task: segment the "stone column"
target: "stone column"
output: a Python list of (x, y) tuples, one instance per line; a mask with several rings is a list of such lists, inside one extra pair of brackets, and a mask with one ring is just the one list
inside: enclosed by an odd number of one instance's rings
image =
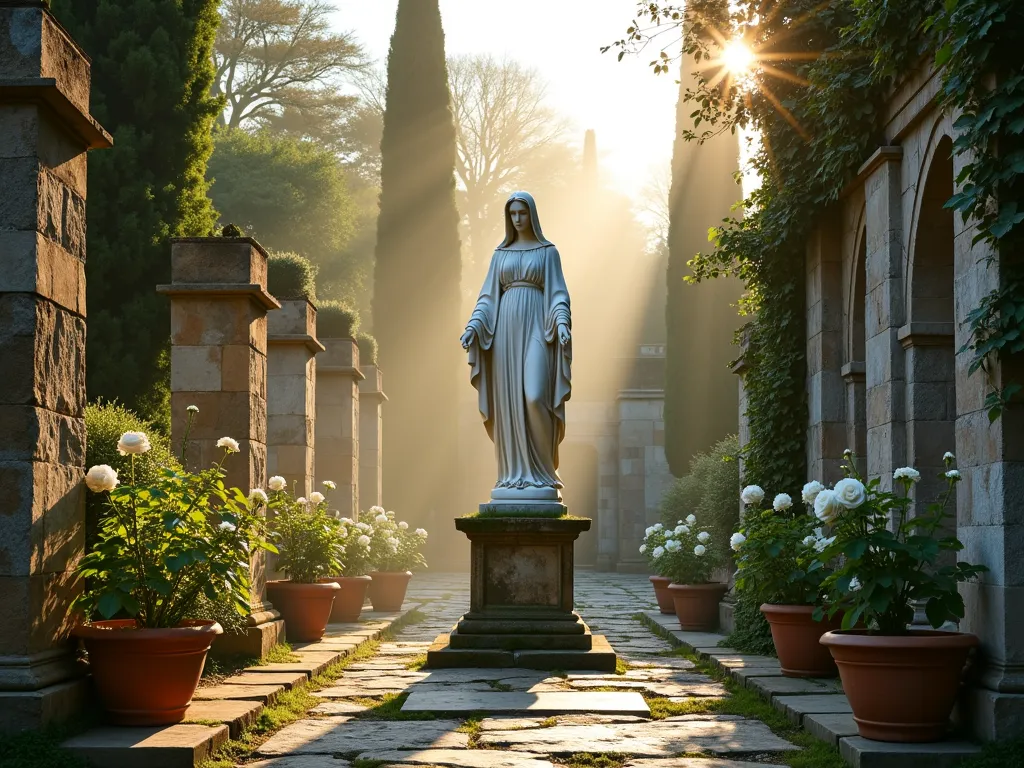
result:
[(360, 462), (360, 396), (359, 384), (364, 378), (359, 363), (359, 351), (357, 343), (352, 338), (322, 338), (325, 349), (317, 369), (316, 432), (315, 436), (318, 461), (317, 475), (322, 479), (334, 481), (338, 487), (330, 497), (342, 515), (355, 519), (360, 509), (359, 486)]
[(387, 400), (382, 383), (382, 373), (376, 365), (368, 364), (360, 366), (365, 378), (359, 382), (359, 442), (358, 446), (359, 464), (358, 498), (359, 506), (366, 509), (370, 507), (383, 505), (382, 488), (382, 406)]
[(841, 465), (846, 442), (845, 384), (842, 377), (842, 261), (837, 229), (831, 217), (826, 216), (821, 224), (810, 237), (806, 251), (806, 303), (808, 426), (806, 451), (809, 478), (830, 484), (842, 478)]
[(316, 355), (325, 348), (316, 338), (316, 309), (306, 298), (281, 300), (281, 311), (271, 313), (267, 319), (268, 334), (267, 363), (267, 475), (283, 475), (297, 496), (308, 496), (314, 489), (314, 433), (316, 394)]
[(84, 705), (87, 686), (78, 673), (67, 636), (71, 621), (66, 612), (79, 587), (73, 572), (83, 553), (85, 533), (84, 489), (85, 435), (85, 244), (86, 150), (111, 146), (111, 138), (89, 115), (90, 67), (88, 58), (38, 1), (0, 6), (0, 232), (0, 489), (0, 731), (18, 731), (68, 717)]
[(869, 477), (879, 477), (883, 488), (891, 490), (893, 469), (906, 464), (905, 398), (905, 377), (904, 352), (898, 337), (899, 330), (905, 321), (904, 263), (905, 257), (902, 245), (901, 178), (900, 165), (903, 151), (898, 147), (880, 147), (860, 170), (860, 176), (865, 178), (866, 218), (866, 292), (865, 329), (866, 345), (865, 378), (867, 405), (867, 468)]
[[(172, 443), (178, 445), (182, 439), (190, 404), (199, 407), (186, 455), (188, 469), (207, 468), (224, 454), (214, 443), (224, 435), (239, 440), (241, 453), (228, 458), (226, 485), (248, 491), (252, 488), (265, 488), (267, 459), (266, 436), (267, 414), (267, 311), (279, 309), (280, 305), (267, 291), (267, 254), (253, 238), (175, 238), (171, 251), (171, 284), (156, 287), (159, 292), (171, 297), (171, 381)], [(261, 549), (252, 555), (251, 565), (253, 588), (248, 634), (224, 636), (217, 641), (217, 649), (260, 656), (283, 639), (284, 624), (265, 598), (265, 554)]]

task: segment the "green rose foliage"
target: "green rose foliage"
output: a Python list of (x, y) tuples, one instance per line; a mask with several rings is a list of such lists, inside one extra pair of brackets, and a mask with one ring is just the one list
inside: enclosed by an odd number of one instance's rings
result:
[(426, 568), (427, 564), (420, 550), (428, 537), (426, 531), (422, 529), (413, 530), (405, 523), (397, 521), (393, 512), (386, 512), (378, 507), (370, 509), (372, 520), (368, 514), (366, 522), (372, 526), (370, 551), (373, 570), (383, 572), (400, 572)]
[[(250, 583), (249, 553), (256, 547), (277, 551), (266, 541), (263, 518), (255, 512), (246, 496), (237, 488), (225, 488), (223, 468), (220, 464), (195, 474), (165, 467), (157, 479), (123, 484), (108, 492), (108, 513), (101, 519), (95, 545), (83, 558), (76, 572), (87, 581), (85, 588), (70, 609), (90, 617), (111, 618), (122, 612), (134, 618), (142, 628), (176, 627), (185, 619), (195, 617), (200, 597), (214, 602), (229, 594), (239, 615), (248, 615)], [(138, 458), (131, 454), (128, 475)]]
[(822, 596), (822, 582), (832, 572), (817, 557), (819, 551), (824, 549), (831, 543), (813, 515), (766, 510), (762, 512), (749, 511), (740, 532), (746, 538), (736, 547), (738, 572), (736, 580), (736, 590), (751, 594), (758, 602), (785, 605), (817, 605)]
[(291, 581), (304, 584), (315, 583), (321, 579), (336, 576), (344, 571), (343, 558), (345, 553), (340, 530), (341, 522), (328, 511), (326, 500), (314, 503), (303, 498), (295, 499), (288, 490), (270, 491), (269, 498), (270, 523), (272, 538), (280, 553), (277, 567), (289, 577)]
[[(834, 490), (821, 491), (815, 505), (817, 515), (830, 523), (835, 540), (819, 554), (822, 563), (841, 559), (841, 564), (823, 583), (830, 617), (842, 612), (844, 630), (863, 622), (871, 632), (886, 635), (903, 635), (914, 618), (914, 605), (924, 603), (927, 619), (935, 629), (947, 621), (956, 621), (964, 617), (964, 601), (956, 586), (988, 570), (985, 566), (959, 562), (940, 562), (941, 555), (960, 551), (964, 547), (956, 537), (943, 535), (949, 502), (960, 478), (950, 453), (947, 457), (947, 489), (939, 499), (925, 507), (919, 503), (912, 517), (910, 492), (918, 476), (913, 470), (896, 470), (896, 492), (883, 491), (877, 478), (863, 484), (851, 459), (845, 466), (847, 479), (837, 483)], [(819, 607), (816, 618), (827, 612)]]

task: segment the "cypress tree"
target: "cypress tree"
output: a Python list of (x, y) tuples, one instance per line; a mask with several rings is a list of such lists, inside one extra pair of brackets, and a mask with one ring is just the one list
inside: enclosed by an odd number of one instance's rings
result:
[(388, 60), (388, 78), (381, 150), (381, 185), (372, 312), (373, 332), (379, 343), (379, 356), (389, 399), (384, 427), (384, 498), (387, 506), (429, 528), (436, 518), (452, 516), (453, 490), (457, 485), (457, 387), (469, 386), (458, 342), (462, 326), (460, 294), (461, 261), (454, 179), (455, 131), (450, 105), (443, 33), (438, 0), (399, 0)]
[(739, 322), (735, 306), (743, 289), (736, 278), (720, 278), (693, 285), (683, 281), (691, 273), (686, 262), (709, 247), (708, 230), (730, 215), (731, 207), (742, 198), (741, 187), (732, 180), (738, 169), (738, 140), (735, 134), (725, 133), (700, 144), (683, 140), (682, 131), (695, 129), (690, 115), (696, 107), (683, 101), (685, 89), (692, 86), (696, 64), (692, 57), (684, 54), (676, 116), (676, 136), (673, 149), (671, 190), (666, 318), (665, 450), (671, 473), (677, 476), (686, 475), (692, 456), (709, 450), (728, 434), (736, 431), (738, 422), (738, 383), (727, 365), (739, 352), (731, 343)]
[(87, 388), (90, 398), (115, 399), (156, 421), (167, 421), (169, 314), (167, 299), (154, 293), (156, 284), (169, 282), (170, 262), (169, 237), (209, 235), (217, 217), (207, 196), (206, 163), (212, 150), (211, 130), (221, 103), (210, 96), (214, 73), (211, 57), (218, 21), (218, 0), (53, 0), (53, 12), (92, 58), (92, 112), (115, 138), (115, 148), (90, 158), (87, 207), (89, 247), (87, 268), (88, 340)]

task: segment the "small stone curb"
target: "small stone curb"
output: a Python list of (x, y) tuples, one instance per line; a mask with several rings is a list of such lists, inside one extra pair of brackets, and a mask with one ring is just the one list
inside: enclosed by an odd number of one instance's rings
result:
[[(364, 642), (376, 639), (421, 606), (412, 602), (396, 613), (368, 614), (371, 623), (329, 625), (323, 641), (315, 643), (302, 643), (294, 652), (302, 661), (250, 667), (216, 685), (198, 689), (182, 723), (169, 726), (147, 728), (112, 726), (99, 727), (79, 734), (61, 745), (98, 768), (190, 768), (210, 758), (229, 738), (236, 738), (258, 719), (264, 708), (274, 703), (282, 692), (303, 685), (326, 668), (349, 655)], [(210, 726), (208, 722), (220, 720), (221, 725)]]
[(700, 658), (711, 662), (742, 686), (755, 691), (788, 719), (816, 738), (837, 747), (845, 762), (852, 768), (955, 768), (965, 757), (981, 752), (981, 746), (965, 741), (950, 741), (922, 744), (905, 744), (874, 741), (860, 737), (848, 702), (837, 679), (812, 679), (783, 677), (776, 658), (746, 654), (717, 645), (726, 637), (719, 634), (680, 631), (675, 617), (652, 611), (643, 613), (644, 623), (675, 646), (685, 648)]

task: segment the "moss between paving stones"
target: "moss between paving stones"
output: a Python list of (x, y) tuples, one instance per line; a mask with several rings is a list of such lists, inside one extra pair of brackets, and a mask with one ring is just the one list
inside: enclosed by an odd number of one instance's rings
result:
[[(783, 753), (779, 756), (790, 768), (845, 768), (846, 764), (837, 749), (813, 736), (788, 720), (784, 714), (776, 710), (757, 693), (740, 686), (719, 666), (680, 647), (664, 654), (688, 659), (694, 663), (694, 670), (722, 683), (729, 695), (721, 698), (696, 698), (683, 702), (673, 702), (661, 697), (645, 697), (654, 719), (687, 714), (722, 714), (735, 715), (762, 721), (775, 734), (801, 748), (801, 751)], [(640, 613), (635, 618), (656, 634), (674, 643), (679, 642), (670, 632)]]

